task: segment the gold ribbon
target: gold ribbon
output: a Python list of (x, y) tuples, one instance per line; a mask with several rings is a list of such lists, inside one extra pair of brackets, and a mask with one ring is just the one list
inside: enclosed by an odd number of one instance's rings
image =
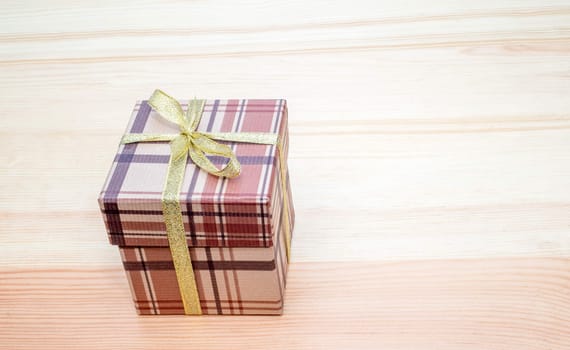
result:
[[(286, 171), (283, 148), (276, 134), (268, 133), (219, 133), (201, 132), (197, 130), (204, 108), (205, 100), (192, 100), (189, 104), (188, 111), (184, 113), (178, 101), (160, 90), (155, 90), (148, 102), (151, 107), (167, 120), (179, 126), (180, 132), (176, 134), (125, 134), (122, 139), (123, 144), (142, 142), (170, 142), (171, 151), (167, 173), (167, 178), (162, 194), (162, 205), (167, 235), (184, 308), (186, 315), (198, 315), (202, 314), (194, 273), (187, 243), (179, 199), (179, 195), (185, 172), (188, 155), (197, 166), (211, 174), (220, 177), (234, 178), (240, 174), (241, 167), (234, 152), (229, 146), (219, 143), (213, 140), (276, 145), (279, 151), (280, 173), (282, 186), (286, 249), (287, 260), (289, 261), (291, 232), (290, 232), (288, 208), (289, 204), (286, 177)], [(207, 158), (206, 154), (221, 156), (229, 160), (220, 170)]]

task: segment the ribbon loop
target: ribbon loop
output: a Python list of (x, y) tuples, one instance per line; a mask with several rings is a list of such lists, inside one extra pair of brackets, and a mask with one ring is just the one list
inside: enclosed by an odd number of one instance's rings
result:
[(235, 156), (231, 151), (227, 154), (220, 155), (224, 157), (229, 158), (228, 162), (219, 170), (206, 156), (206, 152), (198, 147), (194, 148), (190, 148), (189, 153), (191, 158), (193, 162), (201, 168), (205, 170), (209, 173), (213, 175), (221, 177), (232, 178), (237, 177), (240, 173), (241, 167)]
[(178, 125), (182, 131), (187, 125), (181, 105), (172, 97), (168, 95), (162, 91), (157, 89), (153, 94), (148, 101), (148, 104), (164, 118), (169, 121), (173, 123)]
[(188, 131), (191, 132), (195, 131), (197, 128), (201, 119), (201, 116), (204, 109), (205, 104), (205, 100), (198, 100), (194, 98), (189, 104), (186, 115), (186, 119), (188, 123)]

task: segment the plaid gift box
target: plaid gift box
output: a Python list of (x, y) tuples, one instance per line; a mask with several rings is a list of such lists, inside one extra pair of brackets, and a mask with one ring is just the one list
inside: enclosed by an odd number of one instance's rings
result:
[[(287, 174), (285, 187), (281, 182), (281, 163), (286, 171), (288, 143), (287, 109), (285, 100), (206, 100), (198, 131), (217, 132), (261, 132), (278, 134), (284, 157), (280, 162), (278, 146), (252, 143), (221, 142), (231, 147), (241, 165), (241, 175), (233, 179), (212, 176), (188, 161), (179, 200), (198, 293), (203, 314), (282, 314), (287, 268), (285, 223), (287, 216), (291, 233), (294, 223), (294, 213), (290, 198), (290, 187)], [(170, 151), (168, 142), (120, 144), (99, 200), (110, 242), (119, 246), (124, 267), (129, 280), (134, 301), (139, 314), (184, 314), (184, 309), (168, 241), (162, 209), (161, 196), (167, 174)], [(172, 133), (177, 131), (176, 126), (159, 116), (146, 101), (140, 101), (136, 105), (127, 128), (127, 133)], [(217, 166), (223, 165), (226, 159), (221, 157), (207, 156)], [(281, 188), (287, 188), (289, 210), (284, 210), (284, 198)], [(181, 101), (182, 108), (188, 108), (188, 101)]]

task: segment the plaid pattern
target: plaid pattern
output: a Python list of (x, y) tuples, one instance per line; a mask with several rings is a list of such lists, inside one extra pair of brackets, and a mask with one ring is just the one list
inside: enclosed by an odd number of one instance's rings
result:
[[(282, 219), (278, 220), (278, 228), (275, 245), (267, 248), (189, 248), (195, 274), (203, 314), (232, 315), (281, 315), (283, 308), (283, 298), (286, 281), (287, 265)], [(167, 314), (185, 314), (169, 248), (161, 247), (120, 247), (123, 262), (129, 281), (134, 302), (138, 313), (142, 315)]]
[[(229, 180), (212, 176), (188, 162), (180, 198), (187, 239), (203, 313), (226, 315), (277, 315), (282, 313), (287, 267), (285, 236), (283, 224), (283, 197), (280, 173), (281, 167), (276, 146), (239, 143), (226, 143), (231, 146), (242, 166), (242, 173), (238, 178)], [(185, 314), (168, 243), (162, 211), (161, 196), (167, 171), (170, 149), (167, 143), (138, 143), (120, 146), (99, 198), (99, 202), (111, 244), (118, 244), (137, 311), (140, 315), (157, 314)], [(288, 149), (287, 108), (284, 100), (207, 100), (198, 130), (214, 132), (270, 132), (279, 134), (286, 156)], [(179, 129), (157, 115), (144, 100), (136, 104), (126, 132), (133, 133), (176, 133)], [(289, 220), (292, 232), (295, 218), (288, 175), (287, 171), (287, 188), (289, 199)], [(226, 161), (218, 157), (208, 157), (218, 166)], [(181, 105), (187, 109), (187, 100)]]
[[(279, 161), (277, 146), (240, 143), (226, 143), (231, 146), (242, 166), (242, 173), (238, 178), (229, 180), (212, 176), (198, 168), (190, 161), (187, 167), (180, 198), (189, 247), (272, 247), (275, 224), (275, 212), (280, 205), (275, 205), (274, 197), (277, 190)], [(137, 143), (120, 145), (108, 177), (99, 198), (110, 242), (120, 246), (150, 246), (164, 247), (168, 246), (161, 202), (161, 195), (167, 171), (170, 152), (169, 143)], [(279, 134), (286, 154), (288, 149), (287, 109), (285, 100), (207, 100), (198, 130), (213, 132), (270, 132)], [(127, 129), (128, 133), (177, 133), (178, 129), (153, 111), (145, 100), (136, 104)], [(219, 166), (227, 160), (212, 155), (211, 160)], [(187, 101), (182, 101), (183, 108), (187, 108)]]

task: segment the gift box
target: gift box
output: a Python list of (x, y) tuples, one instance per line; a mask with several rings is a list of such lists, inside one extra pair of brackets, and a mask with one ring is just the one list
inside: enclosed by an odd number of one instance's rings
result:
[(286, 100), (174, 100), (158, 90), (150, 99), (137, 102), (99, 198), (99, 202), (110, 243), (118, 246), (138, 314), (164, 314), (277, 315), (282, 314), (290, 245), (294, 223), (294, 215), (287, 167), (288, 139)]

